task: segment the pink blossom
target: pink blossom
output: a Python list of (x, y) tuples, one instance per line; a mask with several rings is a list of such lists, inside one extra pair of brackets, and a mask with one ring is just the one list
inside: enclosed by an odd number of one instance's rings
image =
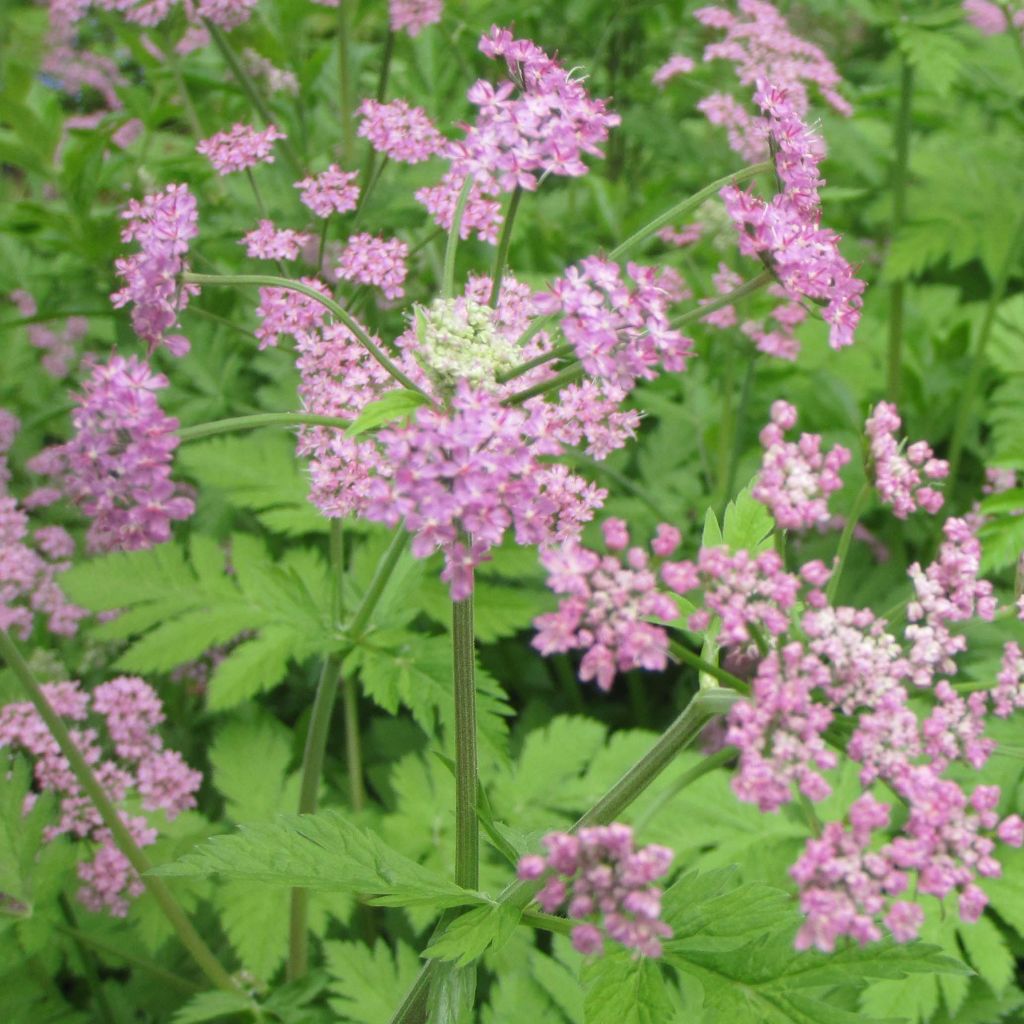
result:
[(963, 0), (962, 7), (967, 21), (975, 28), (984, 35), (997, 35), (1007, 30), (1009, 26), (1006, 12), (1003, 7), (988, 0)]
[(232, 128), (200, 141), (196, 147), (197, 152), (207, 157), (219, 175), (223, 175), (252, 168), (260, 163), (274, 163), (274, 156), (272, 150), (273, 142), (288, 137), (272, 124), (260, 132), (248, 124), (236, 123)]
[(275, 260), (294, 260), (298, 258), (303, 245), (308, 241), (310, 236), (290, 229), (277, 229), (272, 221), (264, 219), (259, 222), (259, 227), (245, 235), (241, 242), (246, 248), (246, 252), (249, 258)]
[(302, 202), (319, 217), (326, 218), (335, 212), (346, 213), (356, 208), (359, 196), (359, 187), (354, 184), (359, 172), (344, 172), (335, 164), (331, 164), (326, 171), (314, 176), (307, 177), (295, 183), (295, 187), (303, 190), (300, 197)]
[(397, 99), (385, 104), (372, 99), (364, 99), (357, 110), (360, 120), (358, 135), (369, 140), (374, 149), (399, 162), (414, 164), (428, 159), (441, 150), (444, 140), (422, 107), (411, 107), (405, 100)]
[(943, 479), (948, 473), (948, 464), (945, 460), (935, 459), (932, 450), (925, 442), (917, 442), (909, 446), (904, 454), (896, 437), (902, 422), (895, 406), (886, 402), (879, 402), (866, 422), (865, 428), (870, 441), (870, 449), (874, 472), (875, 486), (882, 501), (891, 506), (895, 515), (902, 520), (919, 508), (935, 515), (942, 506), (944, 497), (927, 482)]
[(657, 69), (652, 76), (652, 83), (662, 89), (671, 78), (683, 74), (687, 74), (693, 71), (695, 67), (695, 63), (692, 58), (681, 54), (674, 54)]
[(703, 234), (706, 226), (700, 222), (695, 222), (677, 229), (670, 226), (660, 229), (657, 233), (657, 237), (668, 245), (683, 247), (690, 245), (698, 241)]
[(406, 260), (410, 249), (406, 243), (396, 238), (387, 239), (364, 232), (350, 237), (340, 257), (337, 273), (339, 278), (379, 287), (387, 298), (396, 299), (404, 295), (403, 284), (407, 274)]
[(388, 0), (390, 24), (391, 30), (395, 32), (404, 31), (411, 37), (415, 37), (426, 27), (440, 22), (443, 8), (443, 0)]

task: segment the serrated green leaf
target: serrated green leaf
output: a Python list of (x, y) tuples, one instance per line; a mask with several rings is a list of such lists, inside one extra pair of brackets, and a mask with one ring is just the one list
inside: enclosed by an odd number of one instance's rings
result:
[(262, 983), (267, 983), (284, 961), (288, 951), (290, 891), (286, 889), (268, 889), (265, 885), (251, 882), (229, 879), (217, 888), (214, 901), (220, 923), (243, 967)]
[(469, 910), (458, 917), (434, 940), (430, 943), (422, 955), (426, 957), (456, 962), (457, 966), (466, 966), (479, 958), (489, 948), (500, 949), (514, 931), (520, 920), (522, 913), (520, 909), (506, 904), (492, 904)]
[(225, 710), (236, 706), (260, 692), (270, 689), (282, 680), (287, 672), (289, 659), (294, 643), (294, 637), (290, 630), (266, 628), (257, 637), (240, 644), (218, 663), (209, 681), (207, 696), (208, 707), (214, 711)]
[(291, 732), (272, 715), (259, 711), (248, 719), (234, 718), (216, 732), (210, 752), (215, 789), (226, 799), (228, 816), (236, 823), (269, 820), (285, 809), (283, 797), (292, 751)]
[(419, 392), (403, 389), (397, 389), (386, 394), (381, 398), (366, 404), (356, 419), (346, 430), (346, 436), (356, 437), (377, 427), (409, 415), (418, 408), (429, 403), (427, 397)]
[(327, 969), (332, 979), (330, 989), (332, 994), (331, 1007), (343, 1020), (363, 1024), (388, 1024), (403, 994), (413, 982), (419, 970), (419, 963), (415, 953), (401, 942), (397, 943), (393, 953), (381, 939), (371, 948), (361, 943), (333, 941), (325, 943), (324, 952)]
[(274, 885), (308, 888), (326, 892), (343, 892), (365, 896), (375, 905), (444, 908), (485, 902), (483, 897), (441, 877), (394, 851), (372, 832), (360, 830), (339, 813), (330, 811), (315, 815), (280, 817), (276, 822), (243, 826), (234, 834), (214, 837), (180, 859), (153, 869), (154, 874), (168, 877), (217, 875)]
[(672, 997), (658, 963), (647, 958), (633, 959), (625, 953), (608, 953), (584, 966), (582, 977), (585, 994), (585, 1024), (664, 1024), (674, 1019), (679, 1004)]
[(749, 486), (738, 494), (735, 500), (727, 505), (723, 522), (722, 539), (731, 551), (746, 550), (754, 554), (761, 552), (771, 545), (770, 537), (774, 527), (774, 522), (766, 507), (753, 497)]
[(200, 1024), (244, 1013), (251, 1020), (255, 1007), (253, 1002), (244, 994), (220, 990), (200, 993), (194, 996), (176, 1012), (173, 1018), (173, 1024)]

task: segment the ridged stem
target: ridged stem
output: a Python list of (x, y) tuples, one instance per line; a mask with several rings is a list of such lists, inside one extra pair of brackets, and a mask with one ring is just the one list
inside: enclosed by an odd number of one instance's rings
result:
[(516, 186), (510, 197), (497, 247), (492, 275), (492, 285), (489, 297), (488, 303), (492, 308), (496, 308), (500, 299), (502, 281), (506, 265), (516, 214), (522, 198), (523, 191), (520, 186)]
[[(906, 190), (911, 122), (911, 112), (913, 88), (913, 69), (905, 55), (901, 58), (900, 95), (893, 140), (894, 160), (891, 186), (893, 201), (893, 211), (889, 237), (895, 237), (904, 222), (906, 207)], [(904, 317), (905, 293), (904, 281), (900, 280), (893, 283), (890, 288), (890, 307), (889, 311), (887, 397), (891, 402), (898, 402), (900, 397), (902, 372), (902, 344)]]
[(177, 433), (179, 438), (183, 443), (221, 434), (260, 428), (268, 426), (292, 426), (309, 425), (330, 426), (343, 429), (351, 425), (351, 421), (335, 417), (312, 414), (284, 412), (286, 413), (261, 413), (212, 421), (178, 429)]
[(830, 604), (834, 603), (853, 537), (857, 524), (867, 505), (873, 492), (873, 488), (870, 482), (865, 482), (856, 496), (839, 541), (836, 552), (834, 569), (826, 587), (826, 596)]
[(473, 593), (464, 599), (452, 602), (453, 677), (455, 710), (456, 828), (455, 882), (465, 888), (475, 891), (479, 884), (479, 830), (476, 808), (478, 784), (474, 619)]

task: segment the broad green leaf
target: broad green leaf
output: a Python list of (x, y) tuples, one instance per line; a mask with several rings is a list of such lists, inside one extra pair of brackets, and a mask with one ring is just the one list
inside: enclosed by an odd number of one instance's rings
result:
[(30, 788), (31, 775), (27, 761), (20, 757), (15, 759), (0, 787), (0, 917), (7, 915), (19, 917), (32, 915), (34, 894), (33, 877), (36, 870), (36, 857), (42, 841), (42, 833), (54, 809), (52, 796), (45, 794), (38, 798), (28, 814), (24, 814), (24, 800)]
[(421, 393), (403, 389), (397, 389), (386, 394), (381, 398), (367, 404), (356, 419), (346, 430), (346, 436), (356, 437), (375, 428), (406, 416), (427, 403), (428, 399)]
[(425, 957), (456, 962), (457, 966), (466, 966), (480, 957), (489, 948), (500, 948), (516, 928), (521, 917), (521, 910), (506, 904), (491, 904), (467, 911), (454, 920), (436, 939), (432, 940), (423, 954)]
[(666, 1024), (676, 1019), (678, 1000), (673, 997), (658, 963), (646, 958), (634, 959), (624, 952), (608, 952), (584, 966), (582, 978), (585, 994), (585, 1024)]
[(402, 997), (417, 975), (420, 967), (416, 954), (399, 941), (392, 952), (381, 939), (372, 948), (355, 941), (331, 941), (324, 944), (325, 962), (330, 975), (331, 1007), (343, 1020), (363, 1024), (388, 1024)]
[(460, 967), (452, 963), (444, 963), (432, 974), (427, 1001), (427, 1017), (431, 1024), (472, 1024), (474, 1017), (474, 1010), (476, 995), (477, 970), (475, 965)]
[(737, 495), (736, 499), (727, 505), (723, 522), (722, 539), (731, 551), (746, 550), (754, 554), (761, 552), (771, 545), (770, 537), (774, 527), (774, 522), (766, 507), (754, 499), (749, 486)]
[(243, 967), (261, 982), (268, 983), (285, 959), (288, 951), (290, 890), (282, 888), (269, 888), (262, 884), (228, 878), (217, 888), (214, 901), (220, 923)]
[(278, 822), (243, 826), (232, 835), (216, 836), (178, 860), (155, 868), (152, 873), (164, 876), (198, 876), (217, 875), (275, 885), (301, 887), (328, 892), (344, 892), (365, 896), (375, 905), (443, 908), (484, 902), (481, 896), (437, 875), (391, 849), (373, 833), (358, 829), (339, 813), (330, 811), (319, 814), (278, 818)]
[(198, 1024), (243, 1014), (250, 1020), (254, 1018), (255, 1005), (251, 999), (240, 992), (217, 991), (198, 993), (177, 1011), (172, 1019), (173, 1024)]
[(282, 799), (292, 753), (291, 732), (275, 718), (261, 710), (247, 719), (234, 718), (217, 731), (209, 754), (212, 767), (214, 785), (227, 802), (227, 814), (235, 822), (269, 820), (286, 809)]

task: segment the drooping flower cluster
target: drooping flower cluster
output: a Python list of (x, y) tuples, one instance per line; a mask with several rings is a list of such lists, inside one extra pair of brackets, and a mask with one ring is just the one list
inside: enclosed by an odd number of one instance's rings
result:
[(271, 220), (262, 219), (258, 227), (244, 236), (241, 242), (246, 248), (246, 252), (249, 258), (275, 260), (294, 260), (298, 258), (303, 247), (312, 238), (307, 234), (289, 229), (278, 229)]
[(674, 77), (692, 72), (696, 66), (692, 58), (681, 54), (674, 54), (652, 74), (652, 83), (662, 89)]
[(0, 629), (15, 630), (25, 639), (31, 632), (36, 614), (44, 615), (50, 632), (60, 635), (73, 635), (77, 630), (79, 621), (88, 613), (69, 602), (54, 577), (70, 567), (70, 558), (74, 551), (74, 541), (61, 526), (44, 526), (36, 529), (30, 539), (28, 517), (18, 506), (16, 499), (7, 492), (10, 473), (6, 456), (13, 442), (19, 426), (17, 419), (5, 409), (0, 409)]
[[(724, 38), (705, 47), (703, 58), (705, 62), (722, 58), (734, 64), (737, 77), (743, 85), (750, 86), (766, 81), (788, 91), (797, 117), (802, 118), (810, 110), (806, 83), (815, 84), (824, 99), (841, 114), (849, 115), (853, 109), (835, 88), (842, 80), (834, 65), (819, 48), (793, 34), (784, 18), (773, 5), (762, 0), (739, 0), (738, 14), (714, 5), (697, 10), (694, 16), (707, 27), (725, 32)], [(766, 159), (769, 126), (764, 119), (754, 116), (730, 94), (715, 92), (696, 105), (712, 124), (726, 127), (731, 147), (746, 159), (753, 161)]]
[(547, 880), (535, 898), (547, 913), (554, 913), (566, 905), (569, 918), (586, 921), (571, 929), (574, 949), (585, 955), (602, 953), (605, 938), (616, 941), (640, 956), (659, 957), (662, 950), (661, 940), (671, 936), (672, 931), (661, 919), (661, 890), (653, 884), (669, 872), (674, 855), (672, 849), (654, 844), (635, 850), (632, 829), (625, 825), (614, 824), (580, 829), (577, 835), (555, 832), (547, 834), (542, 840), (548, 852), (546, 856), (530, 855), (521, 858), (518, 867), (519, 878), (528, 881)]
[(782, 190), (767, 201), (734, 186), (728, 186), (720, 192), (727, 210), (737, 228), (741, 253), (767, 260), (789, 300), (797, 300), (802, 296), (821, 302), (823, 318), (829, 326), (829, 344), (836, 349), (851, 344), (860, 316), (864, 283), (854, 276), (852, 269), (838, 250), (839, 235), (821, 227), (819, 188), (824, 184), (817, 170), (825, 151), (819, 137), (802, 122), (786, 90), (761, 82), (754, 98), (764, 114), (767, 131), (775, 147), (774, 162)]
[(787, 441), (784, 434), (796, 425), (797, 411), (790, 403), (780, 400), (773, 403), (771, 410), (771, 421), (760, 433), (760, 441), (765, 451), (753, 496), (770, 510), (777, 524), (784, 529), (803, 530), (829, 520), (828, 496), (842, 487), (839, 471), (850, 459), (850, 451), (838, 444), (825, 454), (821, 450), (821, 435), (802, 433), (799, 442)]
[[(548, 573), (548, 585), (556, 594), (565, 595), (556, 611), (536, 618), (533, 645), (544, 655), (584, 649), (578, 677), (584, 681), (595, 680), (600, 689), (609, 691), (617, 672), (639, 667), (656, 671), (668, 667), (668, 638), (664, 629), (645, 620), (645, 616), (673, 622), (680, 614), (674, 601), (657, 589), (657, 575), (647, 551), (638, 546), (629, 547), (629, 536), (625, 521), (612, 518), (602, 522), (605, 544), (610, 552), (626, 551), (625, 562), (616, 553), (602, 556), (575, 543), (542, 551), (541, 560)], [(667, 524), (661, 524), (651, 547), (656, 558), (670, 557), (680, 542), (679, 531)]]
[(325, 218), (334, 213), (346, 213), (356, 208), (359, 196), (359, 187), (354, 184), (359, 172), (344, 172), (335, 164), (331, 164), (325, 171), (295, 183), (296, 188), (303, 189), (300, 198), (303, 204), (320, 217)]
[(199, 293), (195, 285), (179, 285), (178, 275), (189, 268), (185, 259), (189, 241), (198, 234), (198, 218), (195, 198), (185, 184), (171, 184), (163, 192), (147, 195), (140, 201), (131, 199), (121, 217), (128, 222), (121, 235), (122, 242), (138, 242), (141, 251), (115, 261), (115, 269), (126, 285), (110, 297), (116, 309), (132, 303), (132, 323), (137, 334), (153, 348), (162, 342), (173, 355), (180, 356), (188, 353), (189, 343), (183, 336), (166, 334), (177, 325), (179, 312), (186, 307), (190, 296)]
[(389, 9), (390, 27), (393, 32), (405, 31), (410, 37), (415, 37), (427, 26), (440, 22), (443, 8), (443, 0), (389, 0)]
[[(123, 805), (136, 795), (145, 811), (164, 811), (168, 819), (193, 806), (203, 776), (189, 767), (178, 752), (165, 748), (156, 729), (164, 719), (162, 703), (153, 689), (139, 677), (118, 677), (85, 693), (77, 681), (43, 684), (42, 692), (53, 709), (66, 722), (75, 743), (114, 805)], [(37, 792), (54, 792), (59, 799), (60, 819), (43, 833), (47, 841), (66, 834), (86, 841), (95, 849), (76, 869), (83, 884), (77, 896), (88, 909), (122, 917), (127, 914), (131, 901), (144, 891), (141, 880), (117, 846), (91, 800), (86, 796), (54, 738), (31, 703), (25, 702), (0, 706), (0, 750), (26, 754), (33, 760), (33, 776)], [(158, 830), (143, 816), (120, 810), (121, 819), (139, 846), (151, 845), (158, 837)]]
[(542, 312), (560, 316), (562, 332), (575, 351), (587, 373), (625, 392), (630, 390), (638, 379), (652, 379), (657, 376), (657, 365), (674, 372), (684, 371), (693, 348), (692, 340), (671, 327), (668, 310), (671, 303), (681, 300), (685, 293), (679, 276), (669, 268), (659, 269), (628, 263), (626, 280), (618, 264), (595, 255), (582, 260), (579, 267), (572, 267), (552, 285), (550, 293), (537, 297), (537, 308)]
[(170, 478), (172, 455), (178, 444), (178, 421), (162, 413), (154, 392), (169, 386), (166, 376), (154, 373), (146, 362), (134, 357), (113, 356), (106, 364), (94, 363), (71, 418), (76, 433), (68, 442), (42, 450), (29, 464), (29, 469), (51, 477), (54, 487), (37, 491), (25, 501), (29, 506), (48, 504), (62, 496), (76, 503), (92, 521), (86, 538), (92, 551), (131, 550), (148, 547), (170, 539), (170, 522), (190, 517), (195, 505)]
[(197, 152), (207, 157), (219, 176), (252, 168), (260, 163), (274, 163), (273, 142), (288, 137), (272, 124), (260, 131), (249, 125), (237, 123), (231, 129), (216, 134), (199, 142), (196, 147)]
[(423, 108), (410, 106), (405, 100), (399, 99), (384, 103), (371, 99), (364, 99), (357, 111), (361, 119), (358, 130), (359, 136), (367, 139), (375, 150), (398, 162), (413, 164), (426, 160), (440, 151), (445, 141)]
[[(88, 320), (82, 316), (72, 316), (67, 318), (62, 328), (57, 330), (43, 322), (27, 324), (27, 332), (30, 344), (45, 353), (41, 361), (44, 370), (52, 376), (59, 379), (67, 375), (77, 355), (77, 344), (88, 332)], [(34, 317), (38, 312), (38, 305), (34, 296), (24, 289), (17, 289), (8, 295), (22, 317)]]
[(379, 287), (387, 298), (395, 299), (405, 295), (403, 286), (408, 270), (406, 263), (409, 251), (408, 244), (397, 238), (386, 239), (363, 232), (349, 238), (339, 260), (337, 274), (339, 278)]
[(902, 422), (895, 405), (880, 401), (866, 421), (865, 429), (870, 441), (870, 449), (876, 490), (884, 503), (891, 506), (896, 517), (902, 519), (920, 508), (934, 515), (943, 505), (943, 495), (927, 482), (940, 480), (948, 476), (949, 466), (945, 460), (936, 459), (932, 450), (926, 442), (920, 441), (909, 445), (903, 455), (902, 444), (896, 438)]
[(580, 176), (586, 173), (583, 155), (602, 156), (601, 146), (621, 118), (608, 111), (605, 101), (591, 99), (581, 83), (528, 39), (514, 39), (510, 31), (495, 26), (480, 39), (480, 51), (490, 58), (504, 58), (510, 77), (496, 87), (481, 79), (469, 89), (468, 98), (479, 110), (475, 121), (467, 128), (464, 138), (448, 143), (441, 152), (452, 164), (439, 186), (420, 190), (416, 196), (430, 211), (439, 225), (450, 230), (456, 200), (468, 175), (474, 179), (462, 225), (463, 238), (473, 230), (484, 240), (495, 241), (501, 210), (494, 198), (517, 188), (534, 191), (543, 175)]

